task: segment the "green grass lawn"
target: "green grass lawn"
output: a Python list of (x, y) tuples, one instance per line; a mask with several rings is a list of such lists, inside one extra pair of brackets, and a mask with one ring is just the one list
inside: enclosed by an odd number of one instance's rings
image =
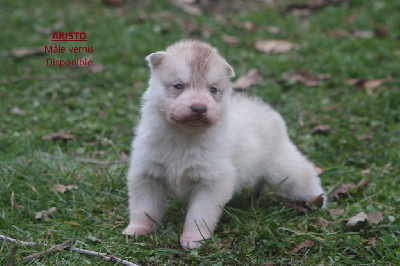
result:
[[(191, 16), (165, 1), (127, 1), (123, 7), (108, 6), (105, 1), (42, 1), (2, 0), (0, 4), (0, 192), (0, 234), (21, 240), (37, 242), (37, 246), (18, 245), (16, 259), (41, 251), (45, 244), (59, 244), (71, 238), (76, 238), (75, 247), (107, 253), (140, 265), (198, 264), (202, 265), (325, 264), (400, 264), (400, 18), (400, 2), (396, 0), (345, 1), (348, 5), (331, 5), (315, 10), (293, 10), (288, 3), (268, 6), (261, 4), (256, 10), (211, 8), (202, 16)], [(256, 198), (249, 190), (237, 195), (225, 208), (214, 237), (198, 250), (187, 251), (180, 248), (179, 237), (186, 206), (171, 199), (162, 225), (152, 235), (130, 238), (120, 233), (128, 221), (127, 198), (125, 179), (127, 164), (122, 162), (129, 155), (134, 126), (139, 122), (140, 97), (146, 88), (149, 71), (144, 57), (183, 38), (194, 38), (204, 40), (216, 46), (240, 76), (257, 67), (262, 73), (260, 82), (248, 89), (248, 93), (257, 95), (277, 109), (287, 121), (290, 136), (299, 148), (322, 169), (321, 182), (328, 193), (341, 184), (357, 184), (362, 178), (373, 180), (364, 190), (352, 189), (347, 197), (332, 200), (326, 209), (304, 213), (288, 208), (271, 192)], [(95, 52), (86, 54), (44, 54), (18, 58), (6, 55), (9, 50), (24, 47), (32, 48), (51, 45), (52, 32), (86, 32), (88, 42), (63, 42), (64, 47), (91, 46)], [(67, 251), (59, 252), (33, 260), (30, 265), (68, 265), (107, 264), (100, 258)], [(288, 40), (299, 45), (299, 49), (276, 55), (255, 51), (254, 42), (264, 39)], [(75, 59), (87, 56), (103, 68), (99, 71), (87, 71), (78, 67), (46, 67), (46, 58)], [(328, 78), (315, 87), (282, 80), (283, 73), (300, 73), (305, 70), (313, 75), (330, 74)], [(383, 220), (376, 224), (360, 223), (353, 227), (346, 226), (345, 220), (361, 212), (369, 213), (382, 212)], [(5, 265), (8, 261), (13, 244), (0, 239), (0, 264)], [(54, 132), (73, 134), (73, 140), (41, 140)], [(232, 46), (223, 42), (223, 34), (239, 38), (240, 45)], [(47, 217), (35, 219), (35, 213), (52, 208), (58, 209)], [(329, 131), (312, 134), (314, 127), (329, 124)], [(328, 211), (341, 207), (344, 211), (340, 216), (331, 216)], [(56, 190), (56, 184), (73, 185), (64, 192)], [(313, 245), (296, 249), (306, 239), (313, 240)], [(349, 84), (348, 79), (360, 79), (357, 86)], [(101, 164), (97, 161), (123, 163)]]

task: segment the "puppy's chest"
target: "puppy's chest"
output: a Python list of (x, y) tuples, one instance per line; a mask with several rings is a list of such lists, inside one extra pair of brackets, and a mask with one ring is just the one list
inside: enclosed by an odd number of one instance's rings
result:
[(184, 199), (187, 198), (190, 193), (195, 187), (197, 185), (208, 181), (213, 178), (213, 174), (210, 171), (213, 167), (211, 163), (203, 157), (204, 154), (200, 154), (197, 152), (189, 149), (179, 150), (170, 149), (170, 151), (166, 153), (162, 150), (155, 149), (155, 154), (149, 158), (148, 165), (148, 169), (152, 172), (151, 175), (163, 182), (173, 196)]

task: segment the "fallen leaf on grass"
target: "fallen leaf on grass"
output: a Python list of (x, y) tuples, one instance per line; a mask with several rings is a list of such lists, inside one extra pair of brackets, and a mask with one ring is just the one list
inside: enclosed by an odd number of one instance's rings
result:
[(357, 38), (372, 38), (373, 36), (373, 32), (369, 31), (355, 31), (353, 34), (354, 37)]
[(60, 184), (56, 184), (52, 187), (57, 191), (63, 193), (64, 193), (68, 190), (71, 190), (76, 188), (76, 186), (74, 185), (67, 185), (67, 186)]
[(246, 74), (242, 76), (238, 79), (232, 84), (233, 89), (246, 89), (253, 85), (255, 85), (259, 83), (261, 79), (261, 72), (257, 69), (253, 68), (255, 69), (252, 69)]
[(56, 132), (46, 136), (42, 137), (42, 141), (55, 140), (64, 140), (66, 141), (74, 139), (76, 137), (73, 135), (60, 132)]
[(297, 44), (288, 41), (280, 40), (260, 40), (255, 43), (255, 49), (261, 52), (264, 52), (272, 54), (286, 53), (293, 49), (298, 49), (300, 46)]
[(48, 210), (43, 210), (39, 212), (36, 212), (35, 215), (35, 219), (39, 219), (47, 217), (52, 213), (56, 211), (57, 210), (56, 207), (53, 207)]
[(195, 20), (189, 19), (184, 19), (180, 21), (181, 27), (184, 33), (189, 36), (196, 32), (200, 32), (198, 25), (193, 21)]
[(76, 222), (68, 221), (63, 221), (59, 224), (65, 224), (77, 226), (82, 226), (82, 225)]
[(375, 212), (368, 214), (368, 222), (371, 224), (378, 224), (383, 221), (383, 217), (382, 213), (378, 211), (379, 212)]
[(316, 126), (312, 129), (311, 134), (327, 134), (330, 130), (330, 126), (328, 125), (318, 125)]
[(305, 248), (309, 248), (313, 247), (316, 243), (316, 242), (310, 239), (306, 239), (306, 240), (300, 243), (294, 248), (292, 252), (295, 253), (299, 252), (301, 249)]
[(368, 175), (372, 172), (371, 171), (370, 169), (364, 169), (366, 170), (362, 170), (361, 173), (363, 175)]
[(316, 206), (319, 210), (320, 209), (323, 207), (325, 199), (323, 195), (322, 194), (320, 195), (315, 197), (311, 199), (307, 202), (301, 202), (297, 204), (290, 203), (286, 203), (285, 206), (286, 208), (290, 208), (295, 210), (299, 212), (300, 213), (305, 213), (309, 211), (312, 211), (312, 206)]
[(367, 188), (372, 180), (372, 178), (370, 179), (365, 179), (363, 178), (358, 184), (358, 189), (359, 191), (364, 189)]
[(277, 34), (281, 32), (281, 29), (279, 27), (275, 26), (269, 26), (265, 29), (270, 33), (275, 34)]
[(323, 207), (325, 201), (325, 197), (321, 194), (321, 195), (314, 197), (307, 202), (305, 203), (307, 207), (308, 206), (311, 209), (312, 206), (316, 206), (319, 210), (320, 209)]
[(373, 135), (361, 135), (356, 137), (358, 141), (359, 140), (373, 140), (374, 136), (373, 138)]
[(351, 37), (351, 33), (349, 31), (342, 29), (333, 29), (328, 32), (330, 36), (334, 37), (335, 38), (343, 38), (343, 37), (347, 38)]
[(196, 3), (196, 1), (180, 0), (171, 0), (170, 2), (174, 5), (180, 8), (181, 10), (190, 15), (194, 15), (198, 16), (203, 14), (203, 12), (201, 8)]
[(39, 194), (35, 187), (32, 185), (28, 183), (27, 185), (31, 188), (31, 190), (37, 194)]
[[(93, 61), (92, 60), (92, 65), (76, 65), (76, 67), (86, 70), (87, 72), (94, 73), (101, 72), (104, 68), (104, 66), (102, 64), (98, 63), (93, 63)], [(92, 59), (84, 57), (79, 59), (80, 60), (87, 62)]]
[(295, 83), (299, 83), (303, 84), (307, 86), (315, 86), (320, 85), (323, 81), (324, 80), (331, 77), (331, 75), (329, 74), (313, 75), (305, 71), (301, 71), (299, 74), (287, 73), (283, 73), (282, 78), (282, 80), (286, 82), (291, 84)]
[(346, 226), (352, 227), (356, 225), (356, 224), (360, 222), (370, 224), (377, 224), (384, 220), (381, 212), (375, 212), (368, 214), (363, 213), (365, 212), (361, 212), (351, 218), (344, 220), (347, 221)]
[(256, 31), (257, 27), (258, 26), (254, 23), (250, 21), (247, 21), (243, 22), (243, 27), (247, 30), (252, 32)]
[(373, 80), (371, 78), (370, 80), (357, 78), (348, 79), (347, 82), (351, 85), (361, 89), (365, 89), (368, 96), (374, 96), (374, 90), (380, 86), (385, 82), (392, 79), (390, 78), (392, 77), (387, 77), (385, 78)]
[(376, 37), (384, 38), (385, 37), (389, 34), (389, 31), (387, 27), (383, 25), (377, 25), (374, 30), (374, 33)]
[(124, 4), (124, 0), (106, 0), (106, 3), (107, 5), (116, 7), (121, 6)]
[(336, 209), (333, 209), (329, 210), (329, 215), (333, 217), (334, 216), (339, 216), (343, 214), (344, 212), (344, 210), (340, 207)]
[(6, 53), (7, 56), (10, 56), (18, 58), (28, 57), (29, 56), (43, 54), (45, 53), (45, 51), (44, 47), (39, 47), (35, 48), (18, 48), (11, 50), (7, 52)]
[(223, 34), (222, 38), (224, 42), (225, 43), (232, 46), (236, 46), (240, 44), (241, 43), (239, 39), (233, 36)]
[(350, 189), (354, 189), (359, 187), (353, 184), (341, 184), (337, 186), (336, 186), (328, 196), (330, 199), (335, 198), (339, 198), (344, 195), (346, 195), (348, 194)]
[(357, 184), (359, 185), (349, 184), (341, 184), (335, 187), (332, 191), (328, 196), (331, 199), (335, 198), (339, 198), (345, 196), (350, 193), (352, 189), (358, 189), (355, 191), (361, 191), (367, 188), (372, 180), (373, 179), (363, 179)]

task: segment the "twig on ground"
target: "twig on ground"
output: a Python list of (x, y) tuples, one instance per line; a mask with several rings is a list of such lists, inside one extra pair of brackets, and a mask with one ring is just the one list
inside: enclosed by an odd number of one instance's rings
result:
[[(94, 251), (88, 250), (72, 247), (70, 246), (74, 243), (70, 243), (70, 241), (76, 242), (75, 241), (75, 239), (71, 239), (59, 245), (55, 246), (51, 245), (52, 247), (48, 250), (31, 255), (24, 258), (23, 261), (24, 263), (27, 258), (35, 255), (36, 257), (29, 259), (31, 260), (45, 254), (50, 254), (54, 252), (55, 251), (63, 249), (68, 249), (75, 252), (81, 253), (87, 255), (98, 256), (102, 258), (103, 260), (113, 262), (119, 262), (123, 265), (132, 266), (138, 266), (138, 265), (125, 260), (119, 258), (113, 255), (107, 255), (107, 254)], [(6, 240), (11, 242), (16, 243), (23, 245), (29, 245), (33, 246), (38, 244), (31, 242), (23, 241), (1, 235), (0, 234), (0, 239)], [(49, 246), (50, 245), (44, 243), (43, 245), (45, 246)], [(65, 245), (69, 244), (69, 246)]]
[(49, 249), (27, 256), (22, 259), (22, 263), (26, 263), (32, 260), (45, 255), (50, 255), (55, 252), (61, 250), (70, 248), (75, 242), (76, 240), (73, 238), (66, 241), (61, 244), (57, 245), (52, 245)]

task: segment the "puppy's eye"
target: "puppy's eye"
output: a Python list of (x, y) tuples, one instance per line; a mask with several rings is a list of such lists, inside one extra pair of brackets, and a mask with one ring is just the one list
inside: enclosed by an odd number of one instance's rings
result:
[(176, 89), (181, 90), (184, 88), (182, 84), (175, 84), (177, 85), (173, 85)]
[(218, 93), (216, 92), (218, 91), (217, 88), (213, 87), (212, 87), (211, 86), (210, 91), (212, 94)]

